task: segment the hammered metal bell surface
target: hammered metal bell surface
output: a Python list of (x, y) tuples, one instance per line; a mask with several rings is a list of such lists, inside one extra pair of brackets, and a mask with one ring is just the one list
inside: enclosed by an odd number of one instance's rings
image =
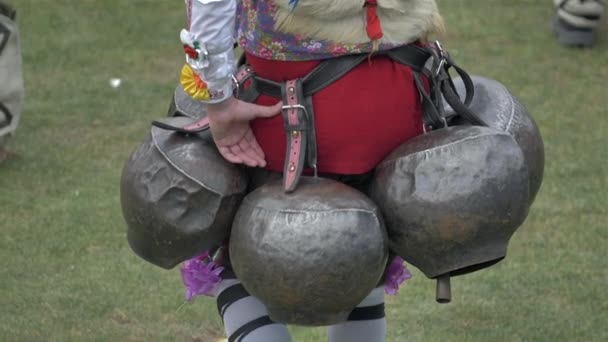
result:
[[(129, 243), (134, 252), (144, 259), (158, 266), (169, 269), (181, 262), (198, 254), (203, 251), (220, 243), (228, 236), (234, 215), (245, 194), (247, 179), (243, 169), (225, 161), (218, 152), (208, 133), (188, 136), (153, 127), (149, 136), (131, 155), (123, 170), (121, 182), (121, 203), (123, 214), (128, 226), (127, 235)], [(186, 117), (165, 119), (171, 124), (178, 125), (192, 121)]]
[(504, 258), (508, 242), (513, 233), (523, 223), (528, 211), (527, 203), (529, 188), (528, 172), (522, 151), (512, 137), (507, 133), (490, 128), (473, 126), (457, 126), (436, 130), (408, 141), (391, 153), (377, 168), (371, 187), (371, 197), (381, 209), (385, 219), (392, 250), (425, 273), (427, 277), (434, 278), (444, 274), (456, 275), (471, 272), (490, 265)]
[[(541, 186), (544, 170), (544, 145), (539, 129), (530, 113), (517, 97), (510, 92), (504, 85), (494, 80), (478, 76), (472, 77), (475, 88), (475, 94), (469, 108), (492, 128), (507, 132), (512, 135), (523, 151), (530, 177), (530, 187), (529, 204), (531, 205)], [(454, 82), (459, 94), (465, 94), (464, 84), (461, 79), (455, 79)], [(446, 103), (447, 115), (451, 115), (453, 111)]]
[(377, 206), (362, 193), (336, 181), (319, 178), (303, 177), (294, 193), (285, 193), (280, 179), (263, 184), (245, 198), (235, 218), (230, 239), (230, 258), (235, 272), (247, 290), (266, 305), (273, 320), (290, 324), (320, 326), (333, 324), (345, 321), (351, 311), (378, 283), (382, 275), (387, 261), (388, 247), (386, 232)]

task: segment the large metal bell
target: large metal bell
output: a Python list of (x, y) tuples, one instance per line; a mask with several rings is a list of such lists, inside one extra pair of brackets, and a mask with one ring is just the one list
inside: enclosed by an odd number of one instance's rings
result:
[(386, 222), (391, 248), (408, 262), (417, 267), (429, 278), (463, 274), (492, 265), (505, 257), (509, 239), (527, 216), (529, 187), (528, 172), (522, 151), (511, 135), (491, 128), (472, 126), (455, 126), (429, 132), (406, 142), (389, 155), (377, 168), (371, 187), (371, 197), (381, 209)]
[[(531, 205), (541, 186), (544, 168), (544, 146), (540, 132), (534, 120), (524, 105), (502, 84), (494, 80), (478, 76), (472, 76), (475, 89), (475, 94), (469, 108), (491, 127), (508, 133), (512, 135), (523, 151), (530, 177), (530, 185), (529, 204)], [(455, 79), (454, 82), (459, 94), (464, 95), (465, 91), (464, 84), (461, 79)], [(453, 115), (453, 110), (446, 103), (447, 115)]]
[[(123, 214), (128, 226), (128, 241), (132, 249), (142, 258), (156, 265), (168, 269), (193, 256), (220, 243), (228, 237), (233, 218), (240, 203), (244, 197), (247, 185), (247, 179), (244, 170), (224, 160), (215, 147), (209, 133), (188, 136), (167, 131), (153, 126), (150, 135), (131, 155), (123, 170), (121, 182), (121, 202)], [(181, 125), (192, 120), (184, 117), (167, 118), (169, 124)]]
[(328, 179), (303, 177), (295, 192), (286, 194), (280, 180), (264, 184), (246, 196), (235, 218), (229, 243), (230, 257), (234, 271), (247, 290), (266, 305), (273, 320), (291, 324), (321, 326), (345, 321), (352, 310), (379, 282), (387, 262), (388, 248), (386, 232), (377, 206), (363, 194), (341, 183)]

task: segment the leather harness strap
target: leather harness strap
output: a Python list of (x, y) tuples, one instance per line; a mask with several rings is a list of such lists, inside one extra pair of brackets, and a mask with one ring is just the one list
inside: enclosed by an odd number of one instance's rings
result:
[[(261, 94), (283, 99), (283, 115), (286, 132), (287, 145), (284, 169), (284, 188), (286, 192), (294, 191), (304, 168), (313, 168), (316, 176), (317, 154), (312, 95), (336, 81), (361, 63), (369, 58), (369, 54), (365, 53), (327, 59), (322, 62), (303, 78), (288, 81), (283, 83), (270, 80), (257, 76), (251, 66), (245, 64), (244, 58), (240, 59), (241, 66), (234, 77), (235, 85), (235, 96), (246, 102), (254, 102)], [(442, 48), (438, 41), (432, 46), (422, 47), (412, 44), (374, 53), (374, 56), (386, 56), (413, 69), (414, 79), (422, 100), (424, 126), (425, 130), (446, 127), (447, 123), (444, 113), (444, 99), (453, 108), (456, 113), (474, 125), (487, 126), (479, 117), (470, 111), (469, 107), (474, 94), (473, 82), (467, 73), (456, 65), (451, 58)], [(205, 117), (183, 127), (176, 127), (155, 120), (152, 124), (158, 127), (183, 133), (196, 133), (208, 129), (208, 119)], [(459, 98), (449, 72), (452, 66), (464, 82), (466, 92), (464, 102)]]
[(282, 109), (287, 138), (286, 153), (284, 168), (284, 191), (289, 192), (294, 191), (305, 165), (305, 161), (307, 146), (308, 131), (312, 130), (308, 116), (307, 108), (304, 104), (304, 98), (302, 90), (302, 79), (294, 79), (283, 83), (282, 90), (283, 105)]
[(156, 120), (152, 121), (152, 125), (159, 128), (180, 133), (187, 134), (192, 134), (202, 132), (209, 129), (209, 119), (206, 115), (205, 117), (198, 119), (194, 120), (190, 123), (186, 125), (182, 126), (177, 126), (166, 123), (162, 121), (158, 121)]
[[(254, 83), (256, 82), (256, 76), (251, 66), (247, 65), (242, 65), (237, 71), (234, 77), (235, 91), (234, 97), (235, 96), (243, 101), (251, 103), (255, 101), (259, 95), (255, 90), (257, 88)], [(245, 86), (249, 86), (246, 89)]]

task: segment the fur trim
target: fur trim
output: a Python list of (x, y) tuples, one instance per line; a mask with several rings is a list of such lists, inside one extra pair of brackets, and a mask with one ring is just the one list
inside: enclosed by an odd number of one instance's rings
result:
[[(365, 29), (366, 22), (365, 17), (364, 0), (300, 0), (297, 7), (292, 11), (286, 0), (274, 0), (278, 9), (275, 15), (277, 30), (282, 32), (301, 35), (315, 39), (320, 39), (349, 44), (356, 44), (369, 42)], [(443, 21), (439, 13), (435, 0), (378, 0), (378, 7), (377, 12), (380, 19), (384, 35), (381, 42), (394, 44), (407, 43), (420, 39), (425, 39), (429, 34), (443, 32)]]

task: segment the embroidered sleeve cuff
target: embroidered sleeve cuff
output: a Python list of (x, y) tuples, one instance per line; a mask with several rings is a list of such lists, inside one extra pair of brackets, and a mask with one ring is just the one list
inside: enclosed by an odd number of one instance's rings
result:
[(232, 76), (211, 82), (207, 82), (201, 78), (199, 74), (194, 70), (190, 64), (186, 63), (183, 67), (180, 76), (180, 82), (186, 94), (193, 98), (193, 99), (209, 103), (218, 103), (232, 96)]
[(233, 95), (233, 90), (232, 79), (229, 79), (223, 86), (219, 87), (209, 87), (209, 100), (204, 102), (211, 103), (217, 103), (222, 102), (227, 99)]

